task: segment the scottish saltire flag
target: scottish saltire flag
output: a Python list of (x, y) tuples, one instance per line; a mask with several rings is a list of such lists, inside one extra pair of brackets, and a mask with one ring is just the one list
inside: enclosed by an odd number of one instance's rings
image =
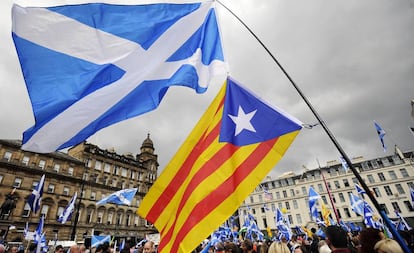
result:
[(27, 203), (28, 203), (32, 211), (35, 213), (40, 209), (43, 192), (45, 176), (44, 174), (35, 188), (27, 199)]
[(135, 195), (138, 189), (139, 188), (131, 188), (127, 189), (123, 189), (113, 193), (97, 202), (96, 205), (103, 205), (107, 203), (111, 203), (119, 205), (127, 205), (127, 206), (131, 205), (131, 202)]
[(309, 202), (310, 214), (311, 218), (315, 221), (319, 218), (319, 216), (317, 208), (317, 203), (320, 198), (321, 198), (319, 194), (310, 186), (309, 189)]
[(200, 3), (175, 4), (117, 5), (98, 3), (58, 6), (45, 8), (13, 6), (12, 15), (12, 34), (31, 101), (35, 122), (33, 127), (24, 132), (22, 149), (43, 153), (50, 152), (75, 145), (85, 140), (99, 130), (120, 121), (137, 116), (156, 109), (170, 86), (179, 86), (191, 87), (198, 93), (204, 93), (211, 82), (221, 84), (225, 79), (227, 74), (213, 0)]
[(414, 188), (410, 188), (411, 205), (414, 210)]
[(237, 210), (240, 205), (274, 167), (284, 154), (301, 129), (301, 122), (279, 109), (273, 108), (248, 91), (230, 77), (177, 153), (147, 193), (138, 210), (139, 214), (154, 224), (162, 236), (159, 246), (160, 252), (190, 252), (205, 238)]
[(111, 236), (109, 235), (104, 236), (100, 236), (92, 235), (91, 242), (91, 248), (99, 246), (99, 245), (104, 243), (106, 242), (110, 242), (111, 240)]
[(373, 213), (372, 207), (371, 209), (367, 203), (364, 203), (364, 222), (367, 227), (371, 227), (373, 228), (380, 229), (381, 228), (377, 222), (375, 220), (374, 222)]
[(408, 231), (412, 229), (404, 218), (397, 210), (395, 212), (398, 219), (398, 223), (397, 224), (396, 229), (402, 231)]
[(75, 207), (77, 196), (77, 192), (75, 192), (74, 196), (73, 196), (68, 204), (68, 205), (64, 210), (59, 216), (57, 220), (59, 222), (63, 224), (70, 220), (73, 213), (75, 209)]
[(386, 152), (387, 148), (384, 141), (384, 138), (386, 134), (385, 130), (383, 130), (381, 126), (376, 122), (374, 120), (374, 124), (379, 138), (383, 148), (384, 152)]
[(351, 207), (353, 211), (361, 216), (364, 216), (364, 201), (360, 198), (352, 193), (350, 193), (350, 199)]
[(278, 235), (277, 237), (280, 241), (283, 237), (286, 238), (288, 240), (290, 240), (292, 236), (292, 232), (289, 226), (286, 224), (285, 219), (283, 214), (279, 208), (277, 208), (275, 212), (275, 220), (276, 226), (278, 230)]
[(34, 237), (34, 241), (36, 244), (40, 244), (43, 232), (44, 223), (44, 219), (45, 219), (44, 215), (42, 214), (39, 221), (38, 225), (35, 231)]
[(354, 186), (355, 184), (355, 188), (358, 194), (365, 194), (366, 192), (361, 186), (355, 183)]
[(346, 173), (349, 169), (349, 166), (345, 159), (343, 157), (339, 157), (340, 160), (343, 168)]

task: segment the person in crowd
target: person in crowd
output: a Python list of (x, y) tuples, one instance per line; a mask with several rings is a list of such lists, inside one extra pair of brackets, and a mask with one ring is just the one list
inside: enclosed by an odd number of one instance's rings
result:
[(5, 253), (6, 250), (4, 245), (2, 244), (0, 244), (0, 253)]
[(75, 245), (70, 246), (69, 251), (71, 253), (80, 253), (79, 247), (76, 243)]
[(225, 242), (224, 246), (225, 252), (226, 253), (239, 253), (239, 249), (237, 245), (233, 242)]
[(326, 242), (330, 248), (332, 253), (350, 253), (350, 249), (348, 247), (348, 237), (346, 231), (341, 228), (341, 227), (333, 225), (331, 225), (326, 228), (325, 234), (326, 236)]
[(64, 252), (64, 249), (62, 245), (57, 245), (54, 250), (55, 253), (60, 253)]
[(225, 253), (225, 248), (223, 243), (221, 242), (219, 242), (215, 244), (214, 247), (214, 252), (217, 253)]
[(257, 253), (254, 250), (253, 246), (253, 242), (251, 240), (247, 239), (245, 239), (241, 244), (241, 248), (243, 253)]
[(19, 250), (17, 246), (13, 246), (9, 248), (8, 252), (13, 253), (17, 253)]
[(399, 244), (395, 240), (387, 238), (386, 238), (377, 242), (374, 246), (374, 250), (378, 253), (403, 253), (403, 250)]
[(143, 249), (143, 253), (154, 253), (155, 251), (155, 246), (154, 242), (151, 241), (147, 241), (144, 245)]
[(327, 244), (325, 240), (320, 240), (318, 244), (318, 252), (321, 253), (330, 253), (331, 251), (331, 250)]
[(268, 247), (266, 242), (264, 242), (260, 241), (257, 245), (257, 253), (267, 253), (268, 251)]
[(374, 247), (377, 242), (384, 238), (383, 234), (380, 230), (372, 228), (363, 228), (359, 235), (359, 246), (357, 249), (359, 253), (375, 253)]
[(288, 248), (287, 244), (279, 241), (280, 242), (275, 241), (269, 246), (268, 253), (290, 253), (289, 246)]

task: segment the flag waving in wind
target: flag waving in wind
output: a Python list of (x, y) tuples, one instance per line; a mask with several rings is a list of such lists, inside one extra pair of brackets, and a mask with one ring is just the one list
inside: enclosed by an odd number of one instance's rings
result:
[(70, 220), (74, 210), (75, 210), (75, 205), (77, 197), (77, 192), (75, 192), (74, 196), (73, 196), (68, 205), (64, 210), (59, 216), (57, 220), (59, 222), (63, 224)]
[(246, 197), (251, 193), (282, 157), (301, 129), (301, 123), (289, 115), (278, 109), (273, 108), (236, 83), (233, 79), (229, 78), (214, 100), (179, 150), (147, 193), (138, 210), (139, 214), (154, 224), (161, 236), (159, 247), (160, 252), (190, 252), (204, 239), (208, 237), (212, 232), (234, 213)]
[(314, 187), (309, 187), (309, 205), (311, 217), (315, 222), (319, 217), (319, 215), (317, 209), (317, 203), (320, 198), (321, 198), (319, 194), (312, 188)]
[(45, 175), (43, 175), (40, 180), (40, 181), (32, 192), (30, 196), (28, 197), (27, 202), (29, 205), (32, 211), (35, 213), (40, 209), (41, 201), (42, 198), (44, 185)]
[(384, 152), (386, 152), (387, 148), (384, 141), (384, 137), (386, 134), (385, 130), (383, 130), (381, 126), (376, 122), (374, 120), (374, 124), (379, 138), (383, 148)]
[(36, 125), (24, 132), (22, 149), (42, 153), (50, 152), (80, 143), (99, 130), (123, 120), (137, 116), (157, 108), (169, 87), (178, 85), (192, 88), (198, 93), (204, 93), (211, 82), (223, 83), (227, 73), (222, 50), (221, 41), (213, 1), (199, 3), (176, 4), (114, 5), (99, 3), (59, 6), (46, 8), (13, 6), (12, 15), (12, 34), (31, 101)]
[(96, 205), (103, 205), (107, 203), (111, 203), (119, 205), (127, 205), (127, 206), (131, 205), (131, 202), (134, 197), (136, 193), (138, 188), (132, 188), (128, 189), (124, 189), (113, 193), (97, 202)]

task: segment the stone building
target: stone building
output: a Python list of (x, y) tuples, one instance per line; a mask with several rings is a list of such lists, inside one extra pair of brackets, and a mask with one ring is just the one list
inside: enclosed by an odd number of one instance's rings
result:
[[(88, 239), (93, 235), (111, 234), (119, 238), (126, 238), (134, 241), (139, 240), (147, 234), (156, 233), (155, 229), (135, 213), (142, 199), (157, 177), (158, 164), (152, 140), (148, 136), (143, 142), (137, 155), (130, 154), (118, 154), (113, 150), (104, 150), (95, 145), (85, 142), (69, 149), (67, 153), (57, 152), (42, 154), (21, 150), (21, 141), (13, 140), (0, 140), (0, 204), (6, 203), (7, 199), (15, 202), (15, 209), (0, 211), (0, 236), (9, 241), (22, 241), (24, 228), (27, 222), (30, 231), (34, 231), (38, 223), (41, 214), (45, 214), (45, 225), (44, 230), (47, 241), (52, 239), (84, 241), (88, 244)], [(114, 192), (126, 188), (139, 188), (130, 206), (108, 204), (97, 206), (96, 202)], [(36, 213), (31, 212), (26, 200), (38, 183), (43, 174), (45, 177), (44, 191), (40, 210)], [(64, 224), (57, 222), (57, 218), (67, 205), (76, 191), (78, 194), (78, 198), (72, 219)]]

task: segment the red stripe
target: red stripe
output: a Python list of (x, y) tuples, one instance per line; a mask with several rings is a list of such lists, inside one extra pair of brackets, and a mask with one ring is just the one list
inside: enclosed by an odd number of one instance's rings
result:
[[(205, 217), (209, 215), (215, 208), (217, 206), (228, 198), (234, 191), (237, 186), (250, 174), (254, 171), (256, 167), (273, 147), (278, 138), (261, 143), (251, 155), (247, 157), (245, 161), (236, 169), (232, 176), (227, 179), (218, 187), (207, 196), (194, 207), (191, 212), (188, 219), (184, 222), (184, 226), (180, 230), (174, 240), (172, 247), (171, 252), (177, 252), (180, 243), (193, 228), (196, 225)], [(197, 177), (193, 177), (194, 183), (191, 183), (192, 188), (187, 190), (191, 193), (195, 189), (198, 184), (196, 181), (200, 181)], [(223, 147), (227, 150), (219, 153), (229, 153), (235, 148), (230, 144)], [(170, 241), (172, 232), (168, 232), (169, 237), (165, 237), (165, 241)], [(182, 207), (187, 200), (183, 198), (180, 207)], [(212, 171), (206, 165), (206, 169)], [(216, 160), (216, 157), (215, 157), (210, 160)], [(215, 169), (219, 169), (218, 165)], [(221, 157), (217, 159), (221, 160)], [(208, 176), (208, 173), (204, 174)]]
[[(221, 122), (220, 120), (212, 131), (206, 137), (205, 135), (208, 129), (206, 128), (205, 132), (202, 137), (197, 143), (183, 164), (174, 177), (170, 182), (165, 188), (163, 192), (153, 205), (148, 213), (145, 218), (149, 221), (153, 223), (158, 219), (159, 215), (168, 204), (175, 195), (186, 179), (186, 177), (190, 172), (195, 162), (198, 158), (214, 141), (218, 135), (220, 130)], [(223, 98), (219, 106), (216, 111), (215, 114), (220, 110), (223, 105), (224, 101)]]

